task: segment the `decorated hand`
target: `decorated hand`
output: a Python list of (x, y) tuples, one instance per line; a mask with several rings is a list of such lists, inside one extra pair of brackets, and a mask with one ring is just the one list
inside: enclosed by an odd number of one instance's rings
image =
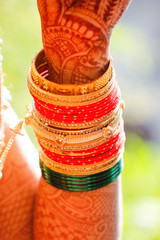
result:
[(93, 80), (102, 75), (108, 66), (109, 56), (109, 48), (112, 29), (120, 18), (131, 0), (37, 0), (41, 19), (43, 44), (49, 67), (50, 80), (60, 83), (66, 83), (79, 84)]

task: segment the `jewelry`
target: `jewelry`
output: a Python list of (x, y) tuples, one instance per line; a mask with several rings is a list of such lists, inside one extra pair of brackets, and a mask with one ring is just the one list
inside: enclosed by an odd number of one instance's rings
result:
[(47, 182), (56, 187), (63, 189), (74, 191), (81, 191), (95, 189), (104, 186), (115, 179), (120, 173), (122, 169), (122, 157), (124, 150), (125, 136), (123, 127), (122, 112), (125, 108), (123, 101), (120, 101), (121, 96), (119, 87), (115, 79), (115, 72), (112, 65), (112, 59), (110, 59), (108, 70), (98, 79), (89, 83), (81, 84), (58, 84), (49, 80), (47, 62), (43, 49), (36, 54), (32, 62), (31, 68), (28, 75), (28, 86), (33, 99), (33, 105), (28, 105), (25, 120), (34, 130), (41, 148), (40, 155), (40, 163), (43, 177)]
[(98, 188), (102, 187), (114, 181), (119, 175), (123, 169), (123, 159), (121, 159), (118, 163), (107, 170), (102, 172), (84, 176), (80, 175), (71, 175), (61, 174), (54, 171), (49, 168), (41, 161), (40, 160), (41, 171), (42, 169), (42, 174), (44, 178), (49, 184), (53, 186), (64, 190), (73, 191), (85, 191), (94, 190)]
[(48, 76), (48, 68), (45, 54), (43, 49), (42, 48), (35, 56), (32, 62), (31, 67), (31, 76), (35, 84), (40, 88), (51, 93), (55, 93), (61, 95), (80, 95), (90, 93), (96, 91), (100, 89), (104, 86), (110, 81), (112, 74), (112, 59), (110, 59), (108, 68), (106, 72), (99, 78), (95, 80), (88, 83), (76, 85), (77, 84), (58, 84), (47, 80)]
[(114, 86), (115, 78), (115, 72), (112, 68), (112, 77), (108, 84), (107, 84), (102, 88), (92, 93), (81, 95), (67, 96), (69, 95), (62, 96), (64, 95), (58, 95), (53, 93), (47, 92), (38, 87), (33, 81), (31, 77), (30, 71), (29, 69), (28, 78), (28, 87), (32, 96), (37, 98), (40, 100), (44, 101), (44, 102), (53, 104), (54, 103), (60, 106), (80, 106), (85, 104), (85, 101), (87, 104), (90, 100), (90, 103), (95, 102), (100, 99), (98, 99), (98, 98), (104, 95), (110, 88)]
[[(10, 95), (8, 91), (5, 87), (2, 86), (3, 80), (2, 62), (2, 55), (0, 54), (0, 98), (1, 96), (0, 103), (1, 103), (0, 110), (0, 147), (0, 180), (2, 177), (2, 171), (4, 167), (5, 161), (8, 153), (12, 145), (17, 134), (23, 135), (21, 133), (21, 131), (23, 126), (24, 120), (20, 120), (20, 122), (12, 129), (10, 130), (13, 132), (8, 142), (4, 148), (3, 150), (4, 142), (4, 136), (3, 121), (2, 114), (3, 116), (3, 111), (7, 109), (9, 107)], [(0, 48), (2, 45), (2, 41), (0, 38)], [(1, 88), (3, 88), (3, 93), (2, 95), (2, 90)]]
[(118, 104), (108, 115), (104, 115), (101, 117), (97, 119), (92, 120), (92, 121), (80, 123), (66, 123), (54, 121), (50, 120), (45, 117), (44, 117), (37, 112), (34, 108), (34, 104), (33, 107), (32, 114), (32, 118), (38, 120), (36, 121), (40, 120), (39, 121), (40, 126), (41, 124), (45, 125), (46, 128), (49, 128), (51, 126), (57, 128), (63, 129), (64, 130), (68, 129), (72, 130), (71, 129), (75, 130), (80, 129), (84, 129), (89, 128), (96, 127), (100, 124), (105, 123), (110, 123), (110, 122), (115, 116), (115, 115), (120, 107), (120, 104)]
[(108, 149), (103, 148), (102, 152), (98, 155), (97, 151), (95, 154), (91, 154), (91, 156), (76, 156), (62, 155), (54, 153), (48, 150), (41, 145), (40, 145), (44, 153), (51, 159), (64, 164), (73, 165), (81, 165), (85, 164), (88, 165), (98, 163), (102, 161), (104, 157), (104, 159), (108, 159), (110, 156), (115, 157), (116, 157), (120, 150), (124, 145), (125, 140), (126, 139), (122, 138), (114, 144), (110, 145), (113, 146)]
[(106, 170), (110, 168), (116, 164), (122, 157), (124, 152), (124, 148), (123, 147), (119, 153), (118, 153), (116, 157), (111, 157), (108, 159), (103, 159), (103, 161), (99, 163), (96, 163), (88, 165), (82, 164), (84, 165), (73, 165), (63, 164), (50, 159), (50, 157), (49, 159), (41, 149), (40, 154), (40, 160), (50, 169), (59, 173), (73, 175), (86, 175), (98, 173)]
[(105, 139), (110, 138), (110, 135), (113, 134), (116, 129), (117, 126), (120, 121), (122, 114), (122, 109), (119, 109), (116, 115), (114, 115), (114, 120), (112, 115), (111, 117), (104, 122), (100, 123), (98, 126), (87, 129), (75, 130), (62, 130), (58, 129), (51, 125), (52, 124), (47, 122), (47, 123), (34, 114), (33, 110), (31, 110), (31, 114), (33, 114), (30, 123), (28, 123), (34, 130), (37, 135), (41, 136), (46, 139), (48, 139), (52, 141), (54, 141), (54, 146), (55, 144), (57, 145), (60, 140), (62, 144), (67, 142), (68, 144), (75, 143), (79, 144), (85, 142), (104, 137)]
[(21, 132), (24, 122), (23, 118), (13, 129), (11, 129), (13, 133), (10, 138), (6, 146), (5, 145), (5, 149), (2, 152), (0, 156), (0, 178), (2, 178), (2, 169), (3, 171), (5, 161), (8, 153), (12, 145), (17, 134), (24, 135), (22, 134), (21, 133)]
[(120, 93), (118, 92), (118, 88), (115, 88), (108, 96), (100, 101), (97, 101), (97, 105), (96, 103), (92, 104), (89, 104), (77, 107), (61, 107), (56, 105), (44, 103), (43, 101), (39, 100), (38, 100), (34, 98), (34, 107), (35, 111), (41, 115), (42, 117), (46, 117), (47, 119), (55, 122), (70, 123), (83, 123), (90, 122), (96, 119), (98, 119), (104, 116), (105, 115), (109, 115), (118, 105), (120, 101)]

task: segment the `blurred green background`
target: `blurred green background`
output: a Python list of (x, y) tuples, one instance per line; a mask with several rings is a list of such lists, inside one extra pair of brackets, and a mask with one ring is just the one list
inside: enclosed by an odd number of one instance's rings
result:
[[(126, 14), (116, 28), (112, 38), (111, 52), (113, 56), (117, 72), (117, 79), (121, 87), (122, 95), (126, 102), (127, 107), (124, 116), (126, 124), (126, 132), (127, 136), (125, 156), (125, 168), (123, 172), (124, 223), (123, 236), (123, 240), (160, 240), (160, 176), (159, 172), (160, 166), (160, 153), (159, 144), (160, 136), (159, 132), (160, 126), (159, 122), (160, 118), (158, 111), (160, 86), (159, 79), (159, 50), (158, 45), (160, 38), (158, 24), (160, 20), (159, 16), (160, 4), (158, 1), (140, 0), (142, 1), (134, 0)], [(4, 58), (3, 63), (3, 67), (5, 84), (12, 94), (12, 105), (19, 117), (23, 117), (25, 112), (25, 106), (32, 101), (27, 88), (27, 74), (32, 58), (37, 51), (42, 48), (40, 26), (40, 21), (36, 5), (36, 1), (26, 0), (1, 0), (0, 5), (0, 38), (2, 38), (4, 43), (2, 53)], [(27, 130), (34, 144), (38, 148), (35, 137), (31, 129), (27, 126)], [(156, 27), (153, 20), (157, 23)]]

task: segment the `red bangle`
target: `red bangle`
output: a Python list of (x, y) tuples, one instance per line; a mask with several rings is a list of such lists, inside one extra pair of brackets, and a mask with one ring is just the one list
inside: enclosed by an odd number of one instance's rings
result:
[(42, 107), (46, 108), (50, 110), (51, 109), (56, 113), (62, 113), (66, 114), (66, 113), (70, 112), (70, 114), (79, 113), (77, 112), (83, 111), (81, 112), (91, 110), (102, 107), (104, 104), (108, 106), (110, 105), (110, 102), (112, 102), (114, 96), (115, 97), (120, 91), (117, 82), (114, 83), (114, 88), (112, 90), (109, 95), (108, 95), (102, 99), (96, 102), (92, 103), (90, 103), (78, 106), (72, 106), (72, 104), (67, 106), (59, 106), (51, 103), (47, 103), (42, 100), (41, 100), (37, 98), (31, 93), (36, 103), (38, 100), (39, 102), (42, 106)]
[(53, 104), (44, 102), (44, 101), (38, 99), (31, 93), (36, 103), (37, 99), (43, 106), (48, 108), (55, 112), (59, 112), (64, 113), (70, 112), (72, 114), (83, 110), (84, 111), (88, 111), (88, 109), (91, 109), (98, 108), (104, 105), (105, 104), (109, 105), (112, 101), (113, 97), (117, 95), (117, 92), (120, 92), (118, 86), (117, 82), (115, 82), (114, 85), (115, 85), (113, 89), (112, 90), (109, 95), (108, 95), (104, 98), (96, 102), (82, 105), (83, 106), (60, 106)]
[[(109, 157), (110, 157), (110, 153), (111, 151), (111, 155), (115, 149), (116, 148), (120, 145), (122, 147), (120, 143), (122, 140), (122, 145), (123, 145), (125, 140), (125, 136), (123, 130), (123, 125), (124, 124), (120, 123), (116, 132), (109, 140), (102, 144), (96, 147), (85, 150), (79, 151), (74, 151), (71, 156), (67, 154), (69, 154), (71, 153), (67, 151), (63, 151), (64, 154), (59, 154), (55, 153), (49, 149), (49, 151), (45, 146), (44, 147), (40, 141), (39, 142), (39, 143), (41, 147), (48, 157), (51, 157), (53, 160), (58, 159), (58, 162), (64, 162), (62, 163), (73, 164), (71, 163), (77, 164), (81, 163), (82, 164), (84, 163), (89, 164), (93, 163), (96, 161), (97, 163), (97, 156), (99, 156), (105, 153), (104, 157), (107, 157), (107, 155), (105, 154), (109, 153)], [(73, 156), (74, 154), (78, 154), (78, 156)], [(65, 161), (64, 159), (65, 157)]]
[(55, 154), (41, 146), (45, 154), (51, 159), (55, 161), (59, 162), (63, 164), (76, 165), (81, 165), (85, 164), (87, 165), (97, 163), (111, 158), (112, 157), (116, 156), (122, 148), (124, 146), (125, 138), (121, 138), (119, 142), (115, 146), (115, 147), (106, 152), (105, 152), (100, 155), (94, 157), (86, 158), (82, 158), (82, 157), (78, 159), (74, 159), (73, 157), (69, 158), (66, 155), (62, 156), (64, 155)]
[(80, 123), (92, 121), (95, 119), (97, 119), (109, 114), (112, 111), (118, 106), (120, 100), (120, 96), (119, 89), (115, 88), (108, 96), (97, 103), (97, 105), (95, 104), (96, 103), (77, 107), (66, 107), (58, 106), (48, 103), (43, 102), (43, 101), (38, 99), (34, 96), (32, 95), (34, 99), (34, 104), (36, 111), (37, 111), (44, 117), (45, 117), (50, 120), (54, 120), (58, 122), (71, 123)]
[[(122, 137), (124, 137), (124, 134), (120, 133), (122, 134), (117, 134), (119, 135), (115, 138), (113, 138), (109, 141), (108, 141), (104, 144), (99, 145), (99, 146), (94, 148), (82, 151), (76, 152), (75, 151), (71, 153), (69, 152), (63, 151), (63, 153), (61, 154), (54, 153), (54, 152), (50, 150), (55, 156), (55, 158), (61, 155), (65, 156), (69, 159), (77, 159), (79, 160), (81, 158), (87, 158), (96, 156), (108, 151), (115, 147), (118, 141), (119, 142)], [(48, 149), (45, 146), (44, 147), (40, 141), (39, 142), (40, 146), (44, 149)], [(74, 155), (77, 154), (76, 156)]]

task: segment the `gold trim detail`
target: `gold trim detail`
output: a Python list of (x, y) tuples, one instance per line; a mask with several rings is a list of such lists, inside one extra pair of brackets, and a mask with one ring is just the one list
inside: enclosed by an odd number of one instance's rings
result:
[[(42, 150), (40, 152), (40, 158), (43, 163), (49, 168), (54, 171), (64, 174), (75, 175), (86, 175), (98, 173), (106, 170), (112, 167), (117, 164), (122, 157), (124, 152), (124, 147), (118, 154), (117, 156), (114, 156), (109, 159), (102, 159), (104, 160), (101, 162), (88, 165), (82, 164), (84, 165), (70, 165), (59, 163), (55, 161), (48, 158)], [(101, 157), (103, 158), (103, 156)]]
[[(95, 80), (88, 83), (81, 84), (75, 85), (77, 84), (59, 84), (51, 81), (47, 79), (48, 75), (48, 68), (45, 54), (43, 49), (37, 53), (32, 61), (31, 68), (31, 76), (33, 80), (33, 81), (37, 86), (45, 91), (56, 94), (61, 95), (71, 95), (69, 96), (78, 95), (82, 95), (94, 92), (100, 89), (106, 85), (110, 80), (112, 76), (112, 60), (110, 57), (109, 65), (107, 70), (102, 76)], [(45, 77), (39, 74), (38, 70), (43, 67), (46, 67), (45, 76)]]

